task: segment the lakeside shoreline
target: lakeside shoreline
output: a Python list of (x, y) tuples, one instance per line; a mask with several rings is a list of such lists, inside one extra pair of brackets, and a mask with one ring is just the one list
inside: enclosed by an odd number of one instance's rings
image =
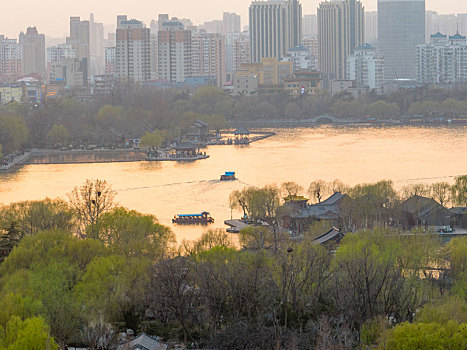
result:
[[(156, 159), (149, 159), (146, 153), (137, 149), (96, 149), (92, 150), (84, 149), (60, 150), (50, 149), (34, 149), (25, 153), (6, 166), (0, 167), (0, 173), (6, 173), (10, 171), (14, 171), (25, 165), (50, 165), (69, 164), (120, 163), (166, 161), (195, 161), (200, 159), (170, 159), (166, 158)], [(426, 123), (420, 124), (384, 123), (368, 123), (348, 122), (324, 124), (320, 124), (307, 120), (296, 121), (273, 120), (271, 121), (253, 121), (231, 122), (232, 127), (238, 127), (245, 126), (258, 128), (259, 130), (250, 131), (252, 135), (256, 135), (251, 138), (250, 144), (276, 135), (276, 132), (264, 131), (260, 129), (276, 128), (279, 129), (302, 128), (308, 128), (312, 129), (321, 127), (342, 128), (395, 128), (399, 127), (428, 128), (437, 129), (466, 126), (467, 124), (438, 124)], [(230, 134), (233, 130), (222, 130), (222, 133)], [(225, 145), (227, 144), (211, 144), (207, 146)], [(51, 157), (63, 159), (45, 159)], [(88, 159), (79, 159), (80, 157)]]

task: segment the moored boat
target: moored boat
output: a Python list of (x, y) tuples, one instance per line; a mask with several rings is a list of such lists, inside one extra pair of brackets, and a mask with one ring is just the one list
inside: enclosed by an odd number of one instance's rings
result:
[(214, 218), (213, 218), (208, 214), (210, 213), (205, 211), (200, 214), (178, 214), (172, 219), (172, 223), (181, 224), (207, 224), (214, 223)]

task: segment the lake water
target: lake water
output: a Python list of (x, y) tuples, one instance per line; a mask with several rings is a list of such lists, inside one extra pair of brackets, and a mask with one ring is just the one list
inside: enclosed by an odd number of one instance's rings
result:
[[(26, 200), (38, 200), (48, 197), (65, 199), (75, 186), (83, 184), (87, 178), (106, 179), (117, 192), (117, 200), (120, 205), (142, 212), (156, 215), (160, 221), (173, 229), (179, 239), (197, 239), (205, 228), (194, 226), (181, 227), (171, 224), (171, 218), (178, 213), (199, 213), (204, 210), (208, 210), (217, 221), (209, 227), (224, 228), (223, 221), (230, 218), (231, 212), (228, 202), (229, 195), (232, 191), (249, 185), (262, 186), (268, 184), (279, 184), (286, 181), (294, 181), (307, 188), (310, 182), (319, 179), (330, 181), (338, 179), (349, 185), (386, 179), (392, 179), (398, 188), (410, 183), (423, 182), (428, 183), (443, 181), (453, 182), (454, 176), (467, 174), (467, 127), (437, 128), (408, 127), (388, 128), (357, 127), (321, 127), (315, 128), (273, 129), (276, 136), (245, 146), (211, 146), (205, 151), (210, 155), (210, 159), (189, 163), (162, 162), (111, 163), (99, 164), (28, 165), (11, 174), (0, 174), (0, 204)], [(235, 171), (239, 180), (232, 182), (220, 182), (219, 177), (225, 171)], [(240, 213), (233, 212), (234, 216), (239, 217)]]

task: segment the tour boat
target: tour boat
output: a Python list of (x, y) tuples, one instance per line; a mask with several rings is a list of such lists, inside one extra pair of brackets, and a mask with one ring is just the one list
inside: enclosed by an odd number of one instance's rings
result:
[(236, 179), (235, 174), (235, 172), (225, 172), (225, 174), (221, 175), (220, 180), (223, 181), (234, 180)]
[(208, 212), (205, 211), (200, 214), (178, 214), (172, 219), (172, 223), (181, 224), (205, 224), (214, 223), (214, 219), (210, 216)]

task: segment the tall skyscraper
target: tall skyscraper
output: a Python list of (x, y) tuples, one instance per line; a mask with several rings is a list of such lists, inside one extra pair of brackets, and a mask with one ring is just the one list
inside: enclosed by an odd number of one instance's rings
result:
[(376, 44), (378, 36), (378, 15), (377, 11), (372, 11), (368, 12), (365, 12), (365, 22), (364, 24), (365, 28), (364, 27), (365, 33), (365, 39), (366, 43), (374, 43)]
[(223, 87), (226, 79), (225, 62), (225, 35), (208, 33), (193, 33), (192, 38), (192, 76), (207, 77), (216, 77), (217, 87)]
[(103, 74), (105, 67), (104, 61), (105, 57), (104, 44), (104, 27), (103, 23), (99, 23), (95, 22), (94, 18), (94, 14), (91, 13), (90, 18), (90, 55), (91, 75), (96, 75)]
[(308, 15), (304, 15), (302, 21), (302, 33), (303, 37), (309, 37), (316, 36), (317, 34), (317, 15), (315, 14), (312, 14)]
[(187, 78), (191, 76), (192, 65), (191, 61), (192, 57), (191, 53), (192, 45), (191, 39), (192, 35), (191, 31), (185, 29), (184, 25), (176, 19), (162, 22), (162, 30), (159, 30), (158, 35), (158, 74), (160, 79), (170, 82), (184, 82)]
[(354, 52), (354, 49), (364, 44), (364, 9), (360, 1), (354, 0), (341, 0), (321, 3), (318, 9), (318, 28), (319, 50), (319, 62), (320, 68), (324, 75), (329, 79), (345, 79), (346, 75), (346, 69), (347, 57)]
[(150, 65), (151, 61), (150, 56), (150, 30), (140, 21), (133, 19), (131, 20), (121, 21), (120, 26), (116, 31), (117, 40), (116, 50), (117, 72), (117, 77), (119, 81), (128, 83), (132, 82), (136, 83), (148, 81), (151, 77)]
[(385, 79), (390, 81), (398, 79), (416, 79), (417, 55), (417, 45), (425, 43), (425, 0), (378, 0), (378, 47), (385, 60), (385, 70), (384, 68)]
[(267, 1), (255, 1), (250, 5), (249, 14), (249, 23), (251, 51), (251, 62), (258, 63), (265, 57), (276, 57), (280, 59), (284, 57), (288, 49), (297, 46), (301, 43), (302, 35), (302, 8), (298, 0), (271, 0)]
[(23, 50), (22, 67), (23, 74), (30, 74), (34, 73), (38, 74), (42, 74), (46, 71), (45, 56), (45, 34), (39, 34), (36, 27), (28, 27), (26, 33), (21, 32), (19, 36), (19, 42), (22, 46)]
[(70, 17), (70, 36), (66, 38), (66, 43), (72, 46), (76, 53), (76, 59), (80, 61), (80, 66), (85, 66), (84, 79), (86, 82), (88, 77), (89, 77), (91, 64), (90, 31), (90, 25), (89, 21), (81, 21), (80, 17)]
[(10, 82), (22, 74), (22, 45), (18, 43), (16, 39), (7, 39), (4, 35), (0, 35), (0, 81)]

